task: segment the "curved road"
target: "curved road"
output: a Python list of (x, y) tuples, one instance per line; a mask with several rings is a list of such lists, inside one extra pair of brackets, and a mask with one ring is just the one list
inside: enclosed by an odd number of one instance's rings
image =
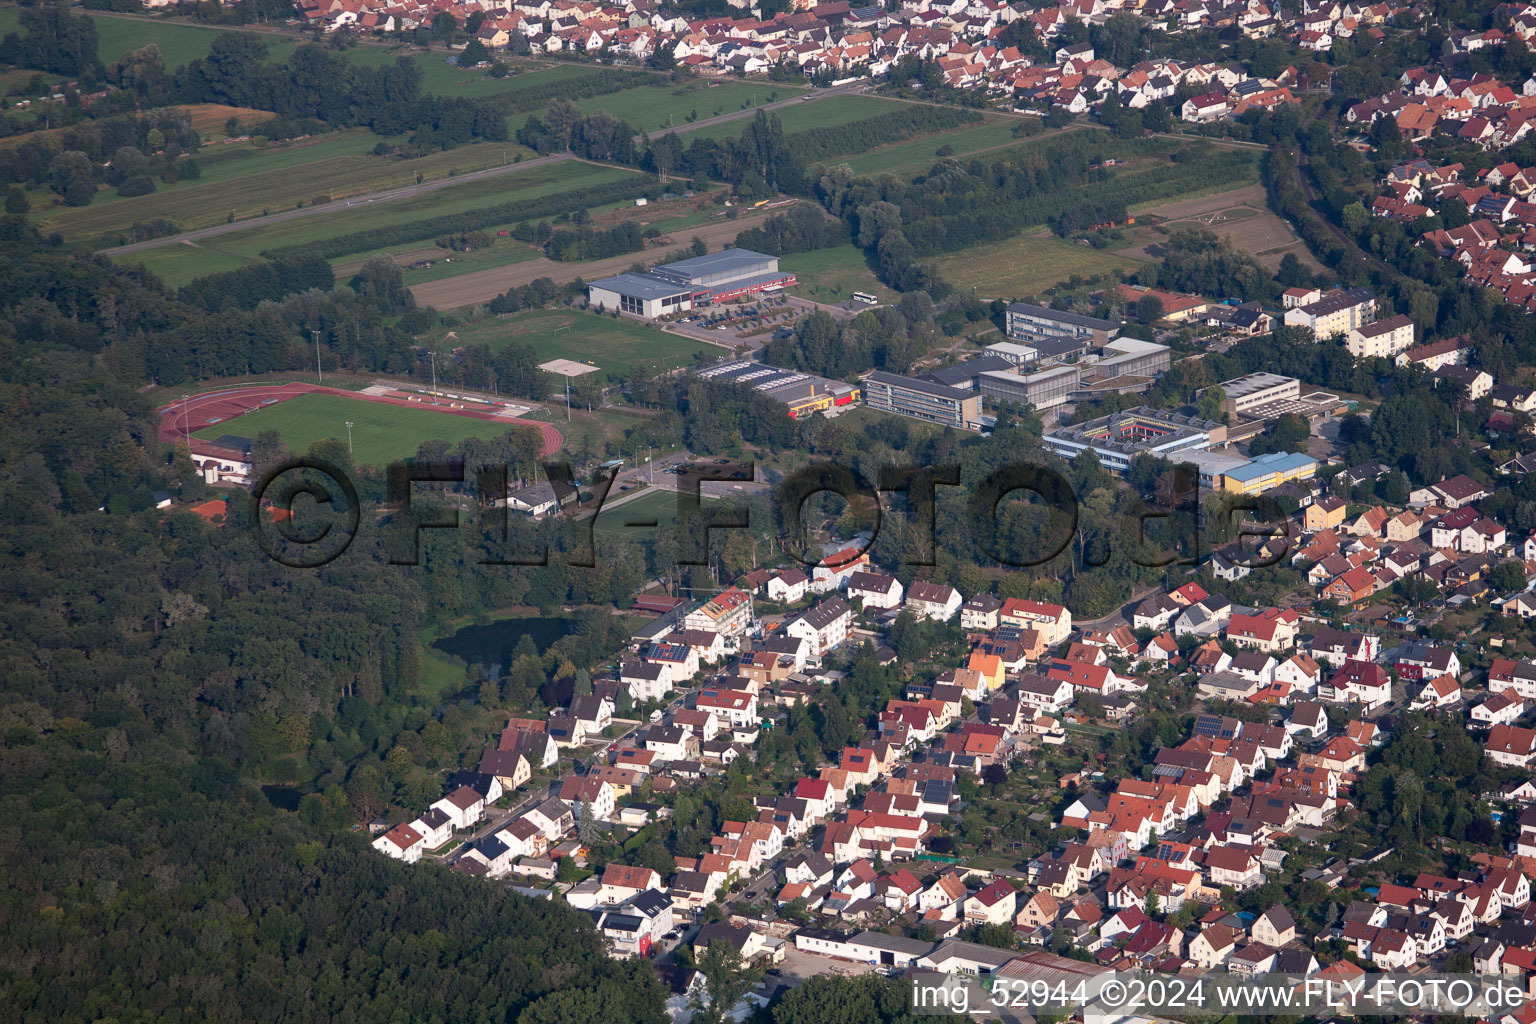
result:
[[(309, 206), (212, 226), (172, 235), (99, 250), (102, 255), (120, 255), (175, 244), (191, 242), (220, 235), (321, 214), (351, 207), (397, 200), (529, 168), (577, 158), (567, 152), (484, 169), (411, 186), (358, 196), (318, 206)], [(788, 98), (758, 105), (699, 120), (668, 130), (680, 134), (755, 115), (759, 111), (767, 111), (801, 102), (814, 101), (859, 91), (862, 82), (827, 89), (799, 92)]]

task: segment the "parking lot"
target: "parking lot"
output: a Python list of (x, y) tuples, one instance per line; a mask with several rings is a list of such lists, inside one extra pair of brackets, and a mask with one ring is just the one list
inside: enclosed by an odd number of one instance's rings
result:
[(836, 975), (853, 976), (882, 973), (882, 968), (875, 965), (856, 963), (800, 950), (791, 945), (786, 951), (785, 958), (776, 968), (782, 972), (780, 980), (792, 985), (798, 985), (814, 975)]
[(838, 305), (825, 304), (787, 295), (766, 296), (751, 304), (733, 304), (697, 309), (667, 324), (667, 329), (675, 333), (719, 345), (744, 344), (755, 351), (777, 336), (788, 333), (800, 319), (817, 310), (825, 311), (840, 319), (847, 319), (870, 307), (849, 302)]

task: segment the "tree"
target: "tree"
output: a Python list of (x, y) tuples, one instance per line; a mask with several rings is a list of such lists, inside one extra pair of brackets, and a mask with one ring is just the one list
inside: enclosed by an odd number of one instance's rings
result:
[(1285, 288), (1300, 287), (1310, 283), (1311, 277), (1298, 257), (1293, 253), (1287, 253), (1282, 257), (1276, 277), (1279, 283)]
[(1524, 590), (1527, 583), (1527, 578), (1523, 563), (1513, 560), (1506, 560), (1495, 566), (1490, 575), (1490, 581), (1494, 588), (1504, 594), (1512, 594)]
[[(469, 41), (460, 55), (459, 62), (460, 67), (472, 68), (487, 62), (491, 59), (491, 53), (478, 37), (471, 37)], [(482, 13), (477, 11), (471, 18)]]
[(577, 838), (582, 845), (590, 848), (597, 845), (601, 838), (592, 804), (586, 801), (576, 801), (576, 809)]
[(1162, 301), (1157, 295), (1145, 294), (1136, 301), (1135, 316), (1145, 323), (1151, 324), (1162, 317), (1164, 312), (1164, 306)]
[(1196, 406), (1198, 415), (1203, 419), (1219, 422), (1224, 420), (1224, 404), (1226, 400), (1226, 394), (1220, 386), (1213, 386), (1203, 390), (1198, 396)]
[(675, 52), (675, 41), (667, 40), (657, 43), (647, 61), (648, 66), (661, 70), (670, 70), (676, 65)]
[(690, 1002), (695, 1024), (722, 1024), (726, 1016), (760, 980), (762, 972), (744, 961), (739, 952), (727, 942), (717, 941), (711, 943), (695, 965), (705, 982), (702, 994), (696, 993)]
[(80, 75), (92, 69), (100, 73), (102, 69), (97, 53), (98, 35), (95, 20), (86, 14), (75, 15), (63, 4), (41, 3), (34, 6), (21, 8), (18, 21), (27, 34), (24, 38), (10, 33), (0, 44), (0, 59), (7, 63), (68, 76)]
[[(1341, 213), (1342, 224), (1351, 235), (1358, 236), (1366, 225), (1371, 222), (1371, 215), (1359, 201), (1346, 205)], [(1382, 117), (1382, 121), (1391, 120)]]
[(8, 191), (5, 202), (5, 212), (9, 214), (25, 214), (29, 212), (30, 206), (24, 191), (18, 186), (12, 186)]
[(95, 194), (94, 169), (88, 156), (76, 149), (59, 153), (50, 164), (50, 181), (54, 191), (61, 195), (67, 206), (88, 206)]
[(1001, 924), (984, 924), (977, 927), (975, 941), (980, 944), (1002, 949), (1018, 949), (1018, 937), (1011, 924), (1003, 923)]
[(684, 155), (683, 147), (674, 132), (668, 132), (658, 138), (651, 141), (648, 148), (649, 157), (661, 181), (665, 182), (671, 172), (683, 163)]

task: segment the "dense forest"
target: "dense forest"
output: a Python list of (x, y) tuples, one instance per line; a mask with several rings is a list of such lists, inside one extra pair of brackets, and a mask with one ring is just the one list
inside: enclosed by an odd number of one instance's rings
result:
[[(0, 423), (0, 539), (9, 571), (0, 574), (0, 795), (7, 823), (0, 841), (9, 880), (0, 911), (9, 939), (0, 955), (0, 997), (18, 1019), (217, 1020), (514, 1020), (539, 1024), (578, 1019), (661, 1021), (661, 992), (649, 969), (609, 961), (584, 916), (428, 867), (405, 867), (375, 856), (347, 827), (396, 803), (419, 807), (438, 795), (440, 772), (458, 767), (483, 742), (456, 707), (421, 697), (418, 633), (430, 613), (463, 614), (514, 604), (606, 603), (631, 593), (647, 569), (640, 551), (616, 542), (595, 571), (531, 571), (476, 566), (498, 537), (427, 547), (431, 572), (388, 565), (389, 530), (360, 537), (356, 555), (315, 572), (295, 572), (266, 559), (243, 524), (249, 511), (235, 500), (221, 529), (183, 511), (155, 512), (153, 491), (202, 494), (186, 460), (161, 448), (149, 398), (139, 391), (151, 362), (201, 376), (229, 371), (228, 357), (250, 364), (258, 343), (284, 345), (289, 315), (385, 338), (394, 330), (377, 319), (389, 293), (367, 284), (214, 315), (180, 301), (138, 274), (46, 244), (15, 217), (0, 219), (0, 268), (9, 286), (0, 300), (0, 401), (9, 413)], [(599, 614), (509, 680), (507, 697), (530, 707), (560, 661), (592, 665), (614, 648), (614, 619)], [(275, 811), (255, 785), (300, 783), (298, 814)], [(461, 451), (467, 459), (518, 461), (516, 443), (475, 441)], [(515, 523), (508, 543), (530, 549), (540, 540)], [(359, 467), (364, 495), (382, 494), (382, 479)], [(580, 540), (552, 531), (543, 538), (560, 550)], [(262, 438), (261, 459), (282, 458), (281, 448)], [(345, 447), (330, 442), (325, 453), (346, 464)]]

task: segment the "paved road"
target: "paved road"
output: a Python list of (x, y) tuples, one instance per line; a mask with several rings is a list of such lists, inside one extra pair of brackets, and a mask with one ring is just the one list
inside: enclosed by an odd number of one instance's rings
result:
[[(557, 795), (563, 781), (576, 777), (575, 771), (569, 771), (559, 778), (550, 781), (545, 788), (537, 788), (511, 809), (506, 811), (495, 811), (489, 816), (467, 837), (444, 858), (450, 862), (457, 859), (474, 842), (503, 828), (513, 819), (552, 796)], [(604, 740), (605, 746), (588, 745), (580, 749), (580, 758), (589, 764), (606, 763), (608, 750), (632, 739), (639, 730), (649, 723), (643, 720), (635, 721), (623, 734), (611, 740)], [(675, 711), (686, 700), (687, 694), (680, 694), (666, 706), (668, 712)]]
[[(567, 153), (547, 156), (480, 170), (421, 184), (364, 195), (324, 205), (306, 207), (194, 230), (175, 235), (99, 250), (104, 255), (125, 254), (168, 245), (195, 241), (228, 233), (316, 215), (350, 207), (394, 201), (481, 179), (493, 177), (529, 168), (577, 158)], [(797, 94), (787, 99), (775, 101), (703, 119), (669, 130), (681, 134), (755, 115), (759, 111), (772, 110), (799, 102), (815, 101), (859, 91), (864, 86), (854, 84)]]

